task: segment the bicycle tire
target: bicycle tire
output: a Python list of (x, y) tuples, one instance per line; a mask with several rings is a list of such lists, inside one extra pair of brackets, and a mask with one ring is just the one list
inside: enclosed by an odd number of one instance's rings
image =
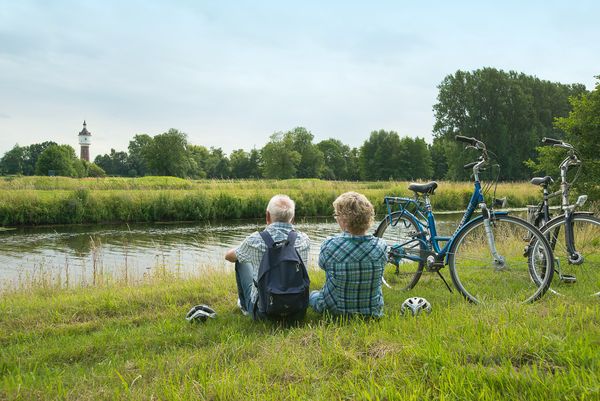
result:
[(577, 297), (584, 296), (600, 296), (600, 219), (588, 213), (575, 212), (573, 216), (573, 230), (575, 250), (582, 255), (583, 259), (580, 264), (569, 263), (565, 237), (565, 229), (566, 219), (564, 215), (558, 216), (551, 220), (540, 229), (542, 233), (548, 240), (552, 246), (556, 265), (556, 271), (555, 278), (552, 284), (552, 289), (559, 294)]
[(549, 287), (554, 271), (554, 262), (549, 244), (540, 231), (530, 223), (522, 219), (506, 215), (493, 215), (490, 221), (497, 251), (504, 260), (499, 262), (492, 256), (488, 242), (483, 219), (474, 220), (461, 229), (453, 241), (449, 251), (448, 263), (453, 283), (463, 296), (469, 301), (478, 304), (508, 301), (525, 303), (532, 302), (542, 297)]
[[(415, 239), (407, 244), (407, 252), (414, 254), (418, 254), (427, 248), (418, 240), (424, 240), (425, 235), (421, 233), (415, 236), (411, 234), (419, 233), (420, 230), (415, 218), (405, 213), (395, 212), (391, 216), (392, 222), (391, 226), (389, 216), (386, 216), (376, 229), (375, 236), (384, 239), (390, 247), (396, 244), (405, 243), (413, 238)], [(390, 276), (388, 280), (390, 284), (397, 284), (400, 290), (407, 291), (413, 288), (418, 282), (422, 274), (425, 263), (424, 261), (416, 262), (408, 260), (403, 260), (398, 265), (394, 275)], [(397, 266), (389, 261), (386, 266), (387, 271), (390, 265)]]

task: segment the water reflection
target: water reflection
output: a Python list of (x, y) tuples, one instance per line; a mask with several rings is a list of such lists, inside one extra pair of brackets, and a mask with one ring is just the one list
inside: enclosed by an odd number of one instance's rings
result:
[[(10, 283), (41, 272), (66, 276), (73, 282), (89, 282), (95, 273), (107, 273), (113, 276), (137, 277), (157, 269), (164, 269), (181, 272), (194, 272), (206, 267), (221, 269), (231, 269), (232, 265), (223, 259), (226, 250), (239, 244), (248, 234), (264, 228), (264, 219), (252, 221), (240, 221), (215, 224), (196, 223), (68, 226), (35, 228), (24, 228), (0, 232), (0, 283)], [(309, 266), (316, 267), (320, 245), (327, 236), (339, 233), (339, 227), (332, 218), (303, 220), (297, 223), (296, 228), (307, 233), (311, 239)], [(456, 217), (438, 219), (439, 227), (453, 227)]]

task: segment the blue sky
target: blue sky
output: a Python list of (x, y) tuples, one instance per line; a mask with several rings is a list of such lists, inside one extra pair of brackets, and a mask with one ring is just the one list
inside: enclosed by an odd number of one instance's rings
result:
[(85, 118), (92, 135), (91, 157), (111, 149), (126, 150), (129, 140), (137, 133), (156, 135), (174, 127), (188, 134), (189, 143), (223, 148), (227, 152), (239, 148), (263, 147), (271, 133), (303, 126), (312, 131), (316, 141), (332, 137), (358, 147), (374, 129), (385, 129), (430, 141), (434, 117), (431, 106), (436, 102), (437, 86), (447, 74), (486, 67), (517, 71), (555, 82), (585, 84), (591, 91), (600, 72), (600, 1), (424, 1), (420, 2), (386, 1), (357, 2), (347, 1), (112, 1), (52, 1), (0, 0), (0, 156), (17, 143), (22, 146), (47, 140), (70, 144), (77, 149), (77, 135)]

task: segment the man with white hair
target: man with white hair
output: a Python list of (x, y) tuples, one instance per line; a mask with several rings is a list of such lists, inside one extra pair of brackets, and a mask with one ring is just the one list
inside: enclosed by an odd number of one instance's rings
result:
[[(238, 290), (238, 305), (245, 315), (252, 315), (258, 296), (258, 292), (255, 284), (262, 258), (268, 248), (258, 231), (250, 235), (237, 247), (226, 252), (225, 259), (230, 262), (235, 263), (236, 278)], [(274, 242), (285, 241), (290, 231), (294, 229), (292, 223), (295, 213), (295, 202), (286, 195), (274, 195), (269, 202), (266, 211), (266, 221), (267, 225), (265, 229), (271, 236)], [(307, 265), (310, 245), (309, 237), (304, 233), (297, 232), (297, 238), (295, 242), (295, 247), (305, 265)]]

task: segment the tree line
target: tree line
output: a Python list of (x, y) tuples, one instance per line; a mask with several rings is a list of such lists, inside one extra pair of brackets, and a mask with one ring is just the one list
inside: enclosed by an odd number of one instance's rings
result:
[[(185, 134), (175, 129), (152, 137), (145, 135), (136, 135), (130, 143), (127, 152), (119, 152), (112, 150), (110, 154), (98, 156), (94, 162), (109, 174), (134, 176), (147, 175), (167, 175), (196, 178), (262, 178), (277, 179), (300, 178), (319, 178), (333, 180), (359, 180), (418, 179), (431, 177), (432, 166), (427, 143), (421, 138), (400, 137), (395, 131), (374, 131), (360, 148), (352, 148), (339, 140), (331, 138), (315, 143), (313, 134), (304, 127), (296, 127), (290, 131), (273, 133), (263, 148), (250, 150), (236, 149), (228, 157), (222, 149), (189, 144)], [(388, 154), (406, 154), (404, 162), (410, 169), (388, 167)], [(373, 168), (374, 161), (382, 168)], [(415, 168), (420, 164), (424, 168)]]
[[(395, 131), (374, 131), (360, 148), (353, 148), (333, 138), (314, 143), (314, 135), (304, 127), (297, 127), (290, 131), (274, 133), (264, 148), (247, 151), (237, 148), (228, 157), (221, 148), (209, 148), (189, 143), (186, 134), (174, 128), (153, 137), (146, 134), (135, 135), (129, 143), (128, 152), (111, 149), (110, 154), (98, 155), (92, 164), (78, 159), (72, 146), (47, 142), (22, 147), (17, 145), (0, 159), (0, 170), (3, 174), (46, 175), (50, 172), (56, 175), (76, 177), (95, 176), (128, 176), (133, 177), (150, 175), (171, 176), (186, 178), (262, 178), (277, 179), (300, 178), (319, 178), (331, 180), (402, 180), (431, 178), (432, 165), (427, 143), (421, 138), (400, 137)], [(391, 166), (396, 160), (400, 164)]]
[[(435, 118), (432, 145), (421, 138), (402, 137), (395, 131), (378, 130), (371, 133), (360, 147), (351, 147), (338, 139), (331, 138), (315, 143), (313, 134), (304, 127), (273, 133), (262, 149), (236, 149), (228, 155), (220, 148), (190, 144), (186, 134), (174, 128), (157, 135), (137, 134), (130, 140), (127, 152), (111, 149), (111, 153), (97, 156), (93, 163), (81, 162), (72, 147), (49, 142), (21, 147), (17, 145), (0, 159), (0, 174), (46, 175), (50, 170), (56, 174), (76, 177), (91, 176), (132, 176), (160, 175), (195, 178), (319, 178), (333, 180), (397, 180), (440, 179), (467, 180), (469, 172), (461, 167), (475, 156), (452, 140), (456, 134), (475, 137), (485, 142), (496, 155), (502, 180), (522, 180), (550, 165), (547, 151), (539, 148), (541, 137), (578, 139), (570, 133), (583, 128), (565, 122), (580, 105), (597, 96), (598, 88), (590, 94), (582, 84), (564, 84), (546, 81), (520, 73), (485, 68), (469, 72), (459, 71), (445, 77), (438, 87), (437, 103), (433, 107)], [(584, 147), (597, 146), (597, 140), (577, 142)]]

